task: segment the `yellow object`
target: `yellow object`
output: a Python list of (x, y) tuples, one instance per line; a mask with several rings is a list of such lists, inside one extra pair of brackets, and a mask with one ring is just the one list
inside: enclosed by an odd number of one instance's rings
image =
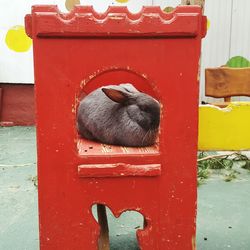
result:
[(65, 5), (66, 9), (69, 11), (71, 11), (74, 7), (76, 5), (80, 5), (80, 0), (66, 0)]
[(16, 52), (24, 52), (29, 50), (32, 44), (32, 40), (26, 35), (25, 31), (24, 26), (18, 25), (9, 29), (6, 35), (5, 41), (9, 49), (10, 49)]
[(122, 3), (126, 3), (130, 0), (116, 0), (117, 2)]
[(209, 19), (207, 19), (207, 31), (210, 27), (211, 23)]
[(199, 108), (199, 137), (198, 146), (199, 150), (250, 150), (250, 102), (232, 102), (225, 108), (219, 108), (215, 106), (211, 105), (201, 105)]

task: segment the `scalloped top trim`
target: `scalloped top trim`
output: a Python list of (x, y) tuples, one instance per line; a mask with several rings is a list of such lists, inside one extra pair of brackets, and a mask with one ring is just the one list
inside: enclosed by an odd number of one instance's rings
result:
[(170, 36), (197, 36), (201, 30), (201, 22), (202, 16), (200, 7), (196, 6), (180, 6), (170, 13), (165, 13), (157, 6), (147, 7), (143, 7), (139, 13), (131, 13), (126, 7), (120, 6), (110, 6), (105, 13), (96, 12), (92, 6), (75, 6), (71, 12), (67, 13), (61, 13), (56, 5), (37, 5), (32, 7), (32, 14), (26, 16), (26, 32), (31, 37), (37, 36), (41, 37), (46, 36)]
[(75, 16), (90, 14), (97, 19), (103, 20), (113, 15), (119, 16), (120, 15), (124, 16), (124, 14), (132, 21), (139, 20), (143, 15), (148, 14), (153, 15), (165, 20), (169, 20), (173, 18), (177, 13), (200, 13), (200, 7), (196, 6), (179, 6), (174, 9), (173, 12), (167, 13), (161, 10), (159, 6), (143, 6), (140, 12), (136, 13), (132, 13), (128, 10), (127, 6), (109, 6), (105, 12), (96, 12), (93, 6), (83, 6), (77, 5), (68, 13), (64, 13), (60, 11), (57, 5), (36, 5), (32, 7), (32, 13), (38, 12), (49, 13), (55, 13), (63, 19), (66, 20), (72, 19)]

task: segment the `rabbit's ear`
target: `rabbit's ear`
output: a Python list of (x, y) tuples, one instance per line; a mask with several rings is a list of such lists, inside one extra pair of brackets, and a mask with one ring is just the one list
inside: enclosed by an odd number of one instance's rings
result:
[(129, 96), (129, 94), (121, 90), (110, 88), (102, 88), (102, 90), (106, 95), (108, 97), (113, 101), (119, 103), (123, 103), (128, 100)]
[(138, 91), (132, 84), (128, 83), (125, 83), (118, 85), (127, 91), (131, 93), (137, 93)]

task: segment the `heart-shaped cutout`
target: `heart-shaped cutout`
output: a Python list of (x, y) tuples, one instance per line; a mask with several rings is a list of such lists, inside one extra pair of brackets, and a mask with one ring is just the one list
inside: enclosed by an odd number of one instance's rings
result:
[(98, 244), (99, 246), (99, 250), (109, 250), (107, 249), (114, 250), (138, 250), (140, 249), (137, 241), (136, 232), (139, 229), (143, 229), (145, 224), (143, 215), (137, 211), (131, 210), (123, 212), (117, 219), (112, 212), (107, 206), (100, 204), (94, 204), (92, 207), (92, 213), (97, 222), (100, 224), (101, 231)]

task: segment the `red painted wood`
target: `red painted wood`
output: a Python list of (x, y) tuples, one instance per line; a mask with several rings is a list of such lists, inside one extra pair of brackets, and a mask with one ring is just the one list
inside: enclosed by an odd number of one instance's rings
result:
[(97, 143), (97, 142), (86, 140), (88, 139), (79, 138), (77, 142), (77, 146), (79, 155), (82, 156), (94, 156), (98, 155), (99, 156), (103, 155), (122, 156), (125, 154), (140, 156), (150, 155), (154, 155), (159, 154), (159, 148), (158, 144), (152, 145), (154, 146), (144, 147), (129, 147), (110, 145)]
[(78, 173), (80, 177), (117, 177), (138, 176), (148, 176), (150, 177), (155, 176), (159, 176), (161, 173), (161, 165), (159, 164), (152, 164), (134, 165), (122, 163), (117, 163), (113, 164), (87, 164), (79, 165), (78, 168)]
[[(178, 7), (173, 13), (166, 13), (161, 11), (159, 6), (151, 7), (144, 7), (140, 13), (134, 14), (130, 13), (126, 7), (111, 6), (104, 14), (96, 13), (91, 6), (76, 6), (71, 13), (67, 14), (63, 13), (59, 13), (57, 6), (50, 6), (49, 8), (45, 7), (36, 7), (32, 14), (36, 16), (36, 26), (33, 30), (30, 14), (26, 16), (27, 32), (30, 36), (51, 37), (66, 37), (70, 36), (77, 37), (87, 36), (94, 37), (112, 37), (116, 36), (121, 37), (125, 36), (138, 37), (152, 37), (152, 35), (156, 37), (182, 36), (193, 37), (197, 36), (200, 28), (199, 18), (199, 13), (195, 12), (191, 9), (184, 6)], [(157, 31), (154, 29), (157, 25)], [(43, 14), (48, 12), (48, 15)]]
[(33, 84), (0, 84), (0, 88), (2, 89), (2, 100), (0, 106), (1, 106), (0, 115), (0, 125), (2, 126), (27, 125), (35, 125), (34, 102), (34, 88)]
[[(112, 8), (103, 14), (96, 13), (90, 8), (77, 8), (69, 14), (58, 13), (54, 6), (33, 7), (32, 14), (26, 17), (26, 28), (29, 35), (33, 38), (36, 88), (38, 163), (40, 239), (41, 249), (97, 249), (99, 228), (91, 213), (91, 206), (97, 203), (107, 205), (117, 217), (126, 210), (135, 210), (143, 214), (147, 222), (144, 229), (136, 232), (142, 250), (190, 250), (194, 248), (197, 188), (196, 172), (198, 97), (198, 83), (197, 78), (201, 39), (207, 29), (199, 7), (178, 7), (174, 14), (165, 14), (156, 8), (144, 8), (140, 13), (133, 15), (123, 8)], [(130, 82), (137, 88), (155, 96), (161, 103), (161, 119), (158, 145), (143, 149), (114, 147), (105, 146), (82, 140), (78, 136), (76, 128), (76, 112), (79, 101), (85, 94), (102, 85)], [(145, 165), (156, 164), (161, 165), (161, 174), (154, 177), (142, 176), (112, 177), (114, 173), (119, 175), (119, 171), (115, 172), (111, 171), (109, 176), (101, 178), (79, 178), (78, 166), (82, 165), (81, 172), (92, 174), (93, 168), (83, 169), (83, 165), (119, 164), (123, 166)], [(102, 174), (102, 169), (96, 168), (93, 172)], [(128, 174), (132, 175), (134, 170), (128, 169)], [(104, 17), (110, 19), (104, 22)], [(87, 24), (87, 12), (89, 19)], [(110, 38), (116, 35), (116, 39)]]

